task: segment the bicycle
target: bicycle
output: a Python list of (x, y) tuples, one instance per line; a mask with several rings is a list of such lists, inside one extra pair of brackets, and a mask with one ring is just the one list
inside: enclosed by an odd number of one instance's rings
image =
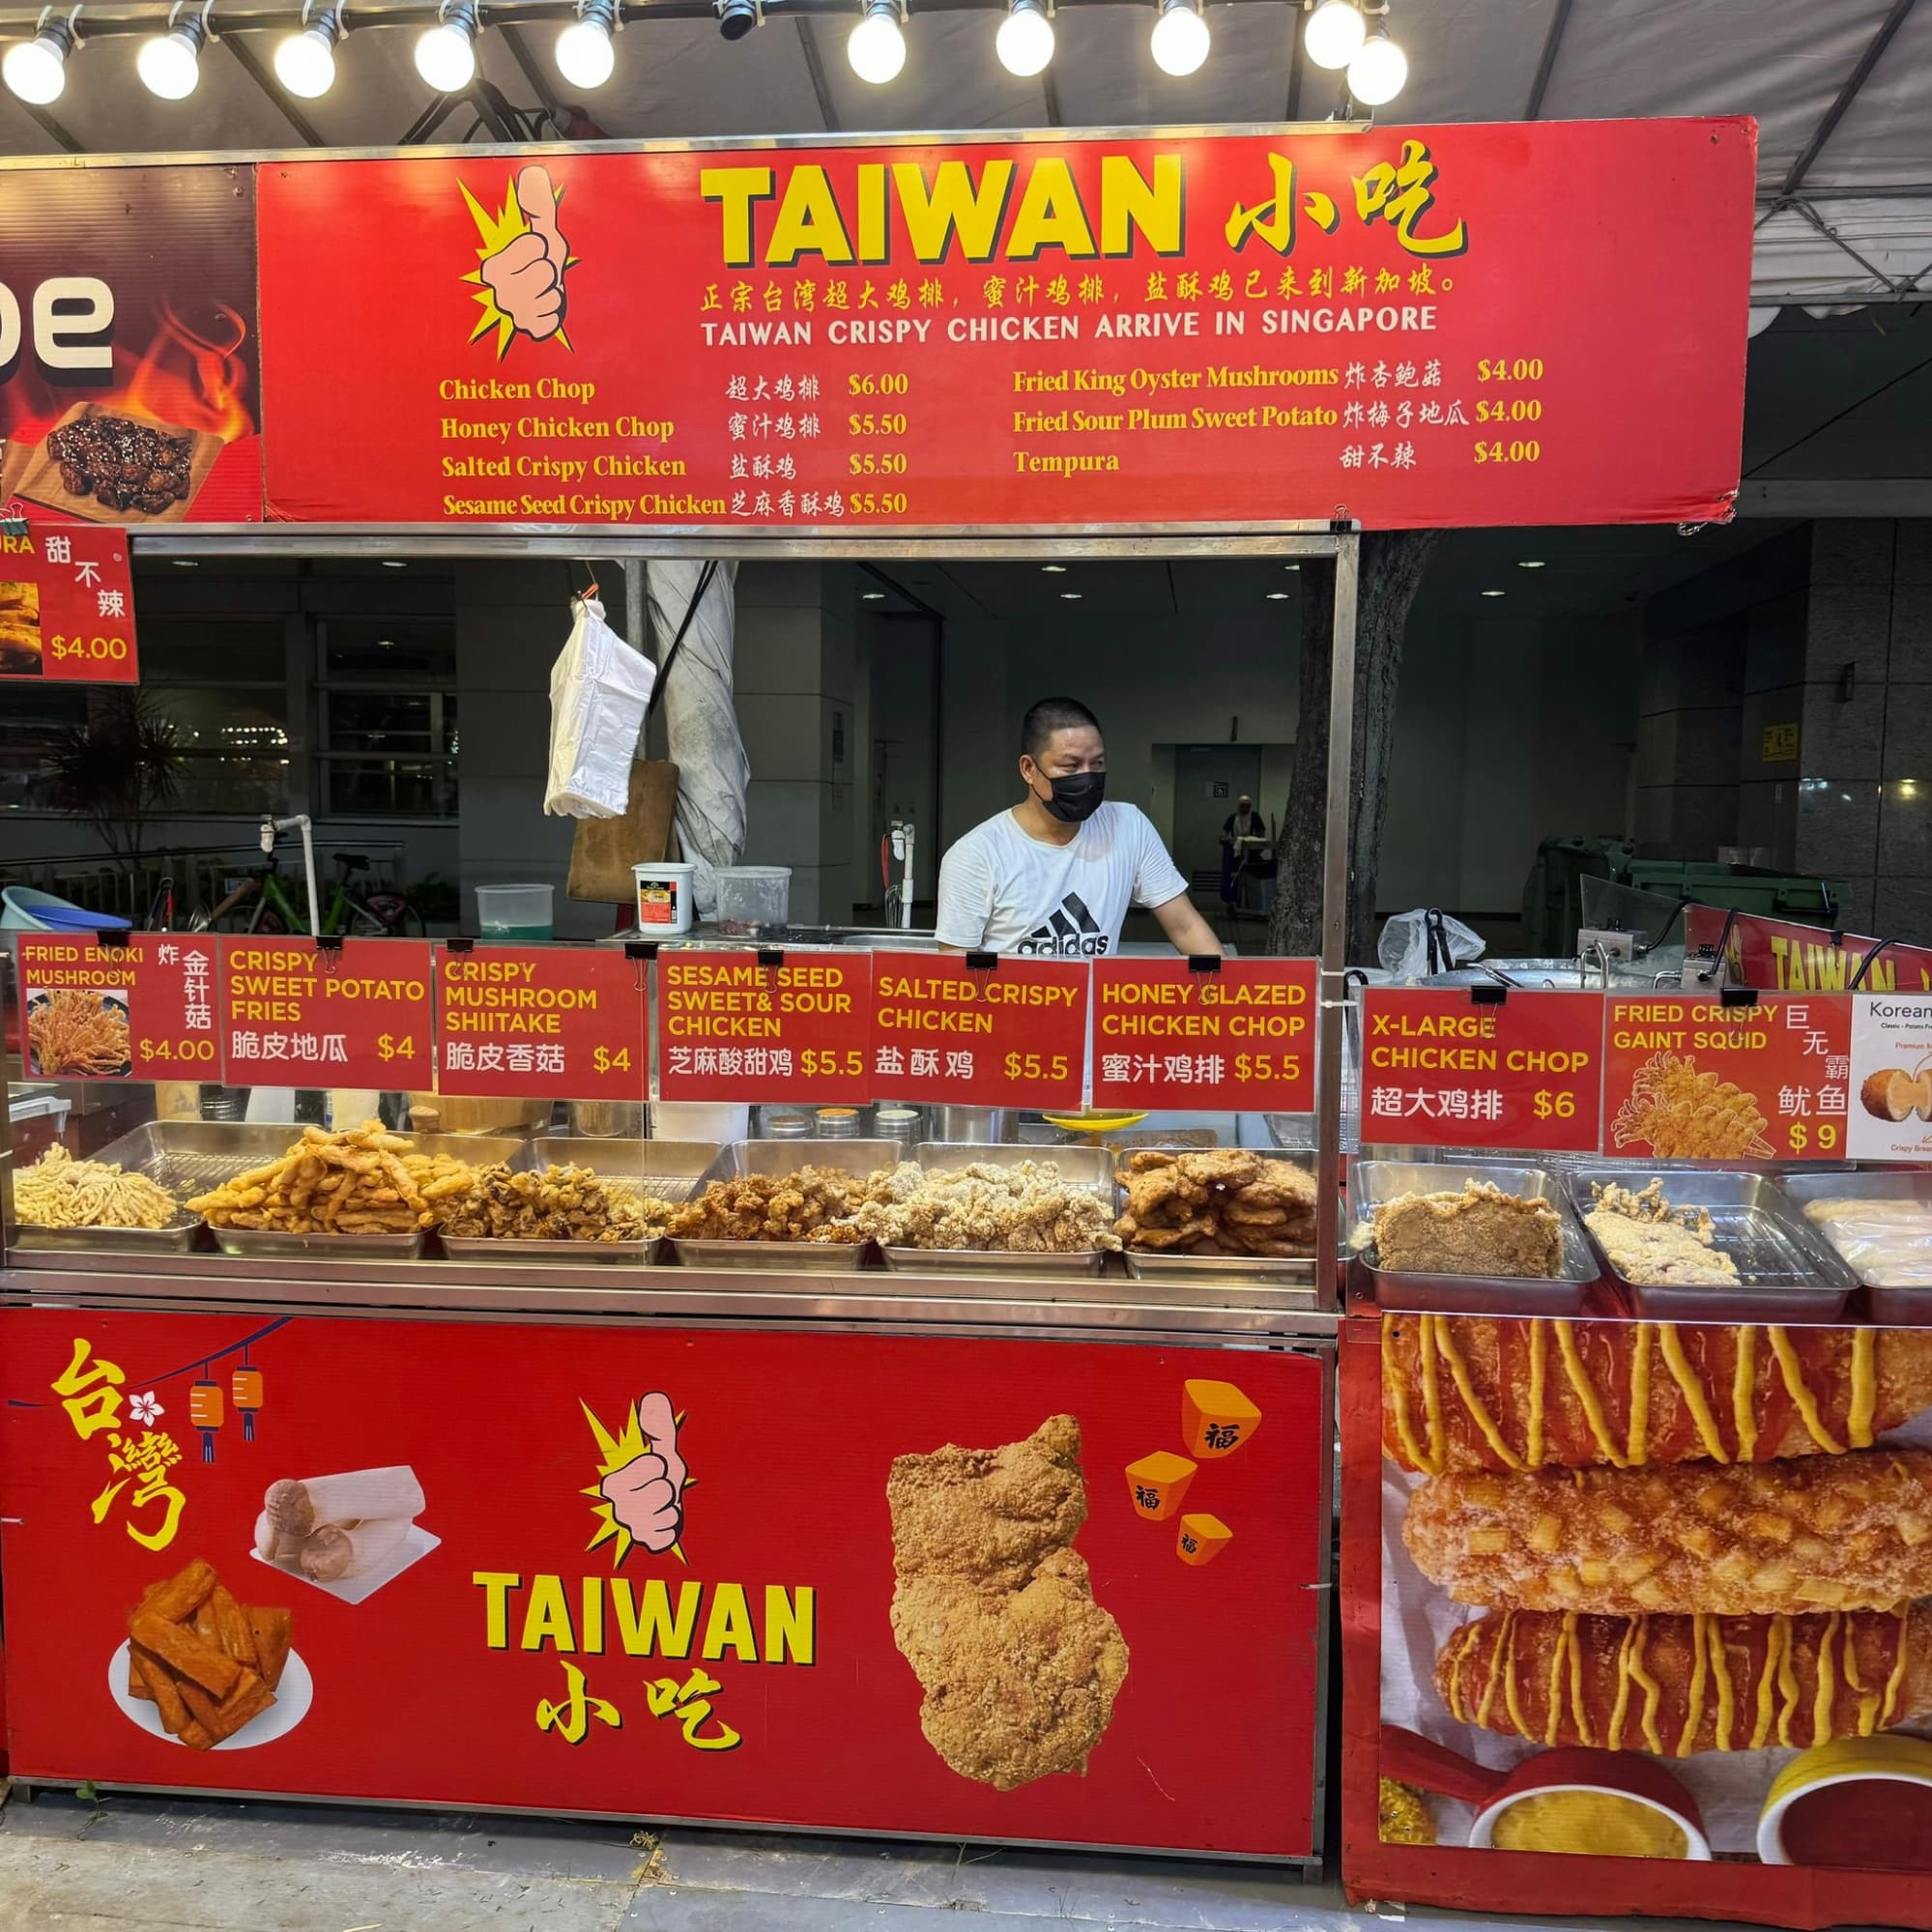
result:
[[(322, 909), (322, 934), (357, 937), (427, 937), (426, 922), (404, 893), (378, 890), (360, 898), (348, 888), (353, 875), (369, 869), (370, 861), (362, 854), (342, 852), (335, 854), (337, 876)], [(212, 908), (197, 908), (190, 920), (190, 931), (237, 930), (250, 934), (304, 936), (309, 932), (308, 919), (280, 881), (277, 864), (272, 855), (267, 864), (253, 871)], [(251, 897), (255, 904), (245, 925), (224, 926)]]

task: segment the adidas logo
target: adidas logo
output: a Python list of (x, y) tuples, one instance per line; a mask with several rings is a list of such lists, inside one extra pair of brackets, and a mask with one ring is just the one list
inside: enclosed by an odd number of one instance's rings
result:
[(1014, 951), (1020, 955), (1096, 956), (1107, 953), (1111, 942), (1095, 922), (1090, 911), (1079, 895), (1069, 892), (1050, 919), (1015, 946)]

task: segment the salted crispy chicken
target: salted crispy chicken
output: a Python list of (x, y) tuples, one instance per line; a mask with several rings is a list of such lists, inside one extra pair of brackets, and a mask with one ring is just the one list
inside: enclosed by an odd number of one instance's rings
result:
[(895, 1457), (887, 1484), (897, 1581), (891, 1615), (895, 1639), (926, 1691), (920, 1725), (933, 1748), (960, 1774), (1006, 1791), (1049, 1774), (1080, 1770), (1105, 1731), (1128, 1667), (1129, 1651), (1113, 1616), (1094, 1601), (1086, 1563), (1070, 1545), (1086, 1515), (1078, 1421), (1056, 1414), (1024, 1440), (986, 1451), (947, 1445), (932, 1454)]

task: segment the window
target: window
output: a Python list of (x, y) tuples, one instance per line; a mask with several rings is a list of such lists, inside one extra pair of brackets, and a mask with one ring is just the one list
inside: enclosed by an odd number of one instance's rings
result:
[(0, 685), (0, 810), (47, 810), (46, 785), (43, 768), (44, 758), (64, 732), (85, 726), (88, 715), (88, 687), (81, 685), (41, 686), (22, 679)]
[(285, 813), (290, 809), (292, 738), (283, 621), (279, 619), (198, 617), (141, 619), (140, 650), (144, 702), (175, 725), (181, 757), (178, 786), (170, 809), (182, 813)]
[(447, 621), (331, 618), (319, 625), (321, 679), (319, 702), (321, 809), (329, 814), (389, 817), (453, 817), (457, 809), (457, 698), (448, 688), (455, 678), (454, 631)]

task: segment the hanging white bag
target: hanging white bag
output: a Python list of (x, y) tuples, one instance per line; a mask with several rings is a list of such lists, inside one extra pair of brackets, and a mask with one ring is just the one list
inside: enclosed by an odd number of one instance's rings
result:
[(550, 684), (552, 715), (545, 813), (583, 819), (621, 817), (628, 803), (632, 764), (657, 670), (650, 659), (629, 646), (605, 623), (602, 604), (588, 595), (573, 600), (574, 618), (569, 637), (552, 671)]

